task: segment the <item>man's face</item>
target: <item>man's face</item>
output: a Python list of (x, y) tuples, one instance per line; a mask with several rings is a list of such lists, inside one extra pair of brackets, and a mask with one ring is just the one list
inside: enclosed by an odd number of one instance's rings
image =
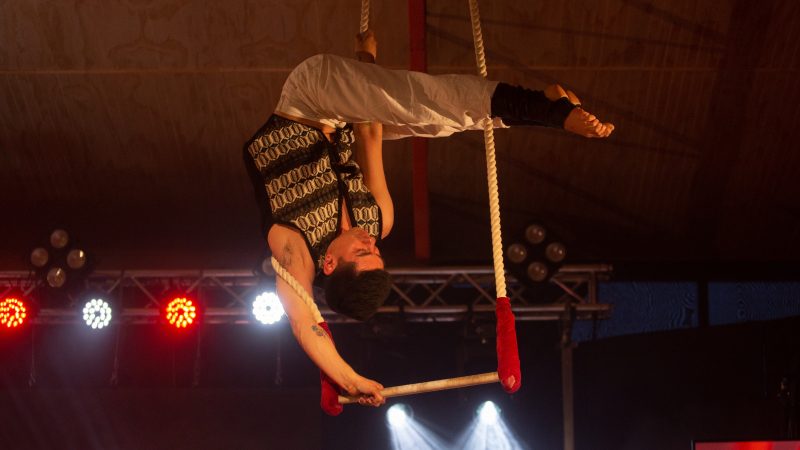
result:
[(384, 262), (380, 254), (380, 250), (375, 245), (376, 240), (369, 235), (367, 231), (361, 228), (352, 228), (344, 231), (332, 241), (327, 250), (323, 268), (325, 275), (330, 275), (340, 262), (353, 262), (357, 272), (367, 270), (384, 269)]

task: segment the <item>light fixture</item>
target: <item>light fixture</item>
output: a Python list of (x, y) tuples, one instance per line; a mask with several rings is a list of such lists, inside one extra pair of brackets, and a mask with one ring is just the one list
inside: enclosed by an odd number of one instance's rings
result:
[(281, 319), (284, 314), (284, 309), (277, 295), (272, 292), (265, 292), (256, 297), (253, 303), (252, 311), (256, 319), (263, 324), (273, 324), (281, 320)]
[(527, 270), (527, 275), (529, 279), (535, 282), (541, 282), (546, 280), (548, 276), (549, 272), (547, 265), (540, 261), (534, 261), (528, 265)]
[(185, 297), (176, 297), (170, 301), (166, 308), (166, 318), (169, 323), (179, 329), (184, 329), (193, 324), (197, 316), (197, 309), (192, 300)]
[(83, 268), (86, 263), (86, 255), (84, 251), (80, 249), (73, 249), (68, 252), (66, 260), (68, 267), (75, 270)]
[(9, 296), (0, 301), (0, 327), (3, 327), (11, 329), (21, 326), (24, 322), (27, 316), (27, 309), (24, 302), (19, 298)]
[(100, 298), (94, 298), (85, 303), (83, 310), (83, 318), (88, 327), (95, 329), (101, 329), (109, 325), (112, 317), (112, 310), (109, 304), (104, 300)]
[(539, 244), (545, 240), (547, 234), (546, 230), (542, 225), (533, 223), (526, 227), (525, 233), (525, 237), (528, 242), (533, 245)]
[(60, 288), (66, 283), (67, 279), (67, 275), (65, 271), (60, 267), (53, 267), (48, 270), (46, 277), (46, 280), (49, 286), (56, 288)]
[(33, 266), (37, 268), (42, 268), (48, 263), (49, 259), (49, 254), (45, 248), (41, 247), (36, 247), (31, 253), (30, 257), (30, 261)]
[(556, 263), (560, 262), (564, 260), (566, 255), (566, 249), (564, 245), (560, 242), (553, 242), (548, 244), (545, 251), (545, 255), (549, 261)]
[(507, 258), (513, 263), (518, 264), (523, 262), (527, 258), (528, 254), (527, 250), (524, 244), (514, 243), (507, 248), (506, 254)]
[(504, 256), (507, 262), (507, 269), (518, 281), (530, 287), (536, 287), (548, 281), (556, 274), (566, 258), (567, 252), (566, 245), (540, 223), (530, 223), (521, 233), (524, 239), (513, 243), (506, 248)]
[(53, 248), (58, 249), (62, 249), (68, 245), (69, 241), (69, 235), (65, 230), (61, 229), (56, 229), (51, 233), (50, 238), (50, 243)]
[(50, 233), (48, 244), (36, 247), (30, 253), (30, 262), (40, 280), (50, 288), (68, 290), (80, 287), (80, 281), (90, 271), (91, 261), (85, 250), (78, 245), (65, 229), (57, 228)]

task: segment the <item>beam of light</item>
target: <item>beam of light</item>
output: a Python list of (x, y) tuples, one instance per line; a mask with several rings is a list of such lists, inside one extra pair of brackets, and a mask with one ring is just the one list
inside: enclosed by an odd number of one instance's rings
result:
[(263, 324), (273, 324), (281, 320), (281, 319), (284, 314), (284, 309), (279, 299), (275, 293), (269, 292), (264, 292), (255, 299), (253, 303), (253, 309), (252, 311), (256, 319)]
[(399, 404), (395, 404), (388, 409), (387, 414), (387, 419), (389, 423), (392, 427), (402, 427), (408, 425), (409, 415), (407, 409), (403, 407), (404, 405)]
[(456, 448), (462, 448), (466, 450), (521, 450), (525, 448), (522, 443), (518, 441), (512, 430), (507, 426), (493, 402), (485, 402), (479, 409), (478, 413), (467, 430), (462, 434), (459, 444)]
[(498, 421), (499, 413), (497, 408), (495, 404), (491, 401), (487, 401), (482, 404), (479, 410), (479, 416), (481, 423), (489, 425), (495, 425)]
[(408, 406), (401, 404), (396, 404), (389, 408), (387, 412), (387, 420), (390, 430), (393, 450), (436, 450), (448, 448), (434, 433), (418, 422), (412, 417)]

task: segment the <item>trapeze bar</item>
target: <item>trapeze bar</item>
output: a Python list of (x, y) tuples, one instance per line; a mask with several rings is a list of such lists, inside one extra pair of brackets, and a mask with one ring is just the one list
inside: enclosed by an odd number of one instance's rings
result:
[[(466, 387), (499, 382), (498, 372), (491, 372), (454, 378), (431, 381), (398, 386), (390, 387), (382, 390), (380, 395), (387, 398), (418, 394)], [(357, 403), (359, 397), (345, 396), (339, 396), (339, 403), (344, 404)]]

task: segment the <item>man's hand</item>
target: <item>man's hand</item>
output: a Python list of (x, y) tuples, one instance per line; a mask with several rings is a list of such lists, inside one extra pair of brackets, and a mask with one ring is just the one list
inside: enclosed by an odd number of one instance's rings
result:
[(575, 107), (570, 113), (565, 120), (564, 125), (565, 130), (584, 137), (591, 138), (604, 138), (609, 136), (614, 130), (614, 125), (610, 123), (602, 123), (593, 115), (579, 107)]
[(355, 51), (358, 61), (374, 63), (376, 61), (377, 49), (377, 41), (374, 32), (368, 29), (366, 32), (357, 34), (355, 40)]
[(352, 383), (345, 387), (350, 396), (359, 396), (358, 403), (362, 405), (368, 405), (377, 407), (385, 403), (385, 399), (380, 392), (384, 388), (381, 384), (369, 379), (356, 375)]

